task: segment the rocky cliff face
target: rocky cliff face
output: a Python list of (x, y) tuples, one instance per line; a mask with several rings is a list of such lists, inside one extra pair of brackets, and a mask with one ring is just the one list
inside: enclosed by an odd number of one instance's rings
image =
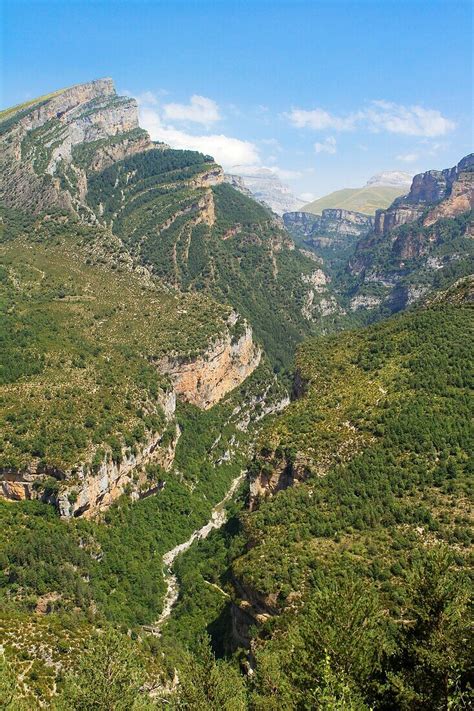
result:
[[(63, 517), (80, 516), (90, 517), (105, 509), (128, 488), (138, 498), (141, 492), (157, 486), (157, 482), (149, 482), (146, 477), (145, 464), (158, 464), (166, 471), (171, 468), (180, 431), (174, 420), (176, 397), (174, 391), (162, 394), (159, 401), (166, 418), (166, 428), (163, 432), (150, 433), (145, 443), (134, 449), (122, 448), (120, 460), (114, 459), (110, 452), (104, 452), (101, 460), (97, 463), (90, 461), (70, 470), (60, 470), (38, 464), (22, 471), (10, 470), (1, 471), (0, 492), (2, 497), (11, 500), (40, 499), (55, 504)], [(48, 489), (47, 482), (56, 479), (61, 485), (55, 490)]]
[(0, 199), (8, 206), (38, 211), (51, 206), (67, 209), (84, 208), (83, 199), (87, 190), (87, 179), (83, 164), (86, 151), (93, 170), (98, 170), (118, 159), (151, 149), (152, 145), (147, 134), (139, 128), (137, 104), (134, 99), (117, 96), (111, 79), (103, 79), (65, 89), (30, 105), (17, 107), (0, 115)]
[[(212, 343), (204, 353), (194, 357), (165, 357), (156, 364), (160, 372), (169, 376), (174, 388), (162, 396), (159, 403), (165, 415), (166, 427), (163, 431), (150, 434), (144, 443), (131, 449), (123, 447), (119, 460), (113, 458), (111, 452), (106, 451), (99, 463), (86, 462), (70, 470), (61, 471), (50, 467), (33, 466), (21, 471), (6, 469), (0, 472), (0, 495), (9, 500), (40, 499), (54, 503), (63, 517), (92, 516), (105, 509), (126, 490), (138, 498), (149, 490), (158, 490), (161, 483), (147, 480), (145, 468), (147, 464), (158, 464), (165, 472), (171, 468), (180, 431), (174, 417), (177, 397), (202, 409), (210, 408), (246, 379), (259, 365), (262, 353), (253, 341), (251, 328), (234, 313), (229, 317), (228, 330), (217, 342)], [(60, 482), (59, 490), (50, 493), (42, 485), (52, 478)]]
[(359, 280), (359, 284), (351, 299), (350, 308), (356, 310), (363, 308), (373, 309), (385, 304), (391, 311), (398, 311), (415, 302), (429, 291), (432, 283), (443, 279), (444, 270), (448, 267), (454, 279), (468, 273), (473, 254), (471, 211), (474, 204), (474, 153), (462, 159), (455, 167), (441, 171), (431, 171), (415, 176), (409, 194), (394, 201), (391, 207), (376, 214), (374, 230), (359, 240), (355, 252), (348, 265), (348, 272)]
[(284, 454), (281, 458), (275, 457), (273, 453), (270, 457), (264, 458), (260, 462), (258, 473), (251, 477), (250, 482), (250, 511), (257, 507), (260, 500), (270, 497), (282, 490), (286, 489), (303, 481), (307, 478), (310, 472), (306, 459), (302, 455), (297, 455), (294, 460), (289, 460)]
[[(237, 316), (233, 313), (228, 333), (201, 355), (193, 358), (167, 357), (156, 364), (160, 371), (170, 376), (174, 387), (161, 401), (167, 424), (166, 431), (150, 434), (145, 443), (134, 449), (123, 448), (119, 462), (107, 451), (98, 464), (84, 463), (72, 470), (62, 471), (50, 468), (31, 467), (23, 471), (6, 470), (1, 472), (1, 494), (5, 499), (16, 500), (41, 498), (55, 504), (63, 517), (78, 516), (91, 516), (106, 508), (128, 488), (138, 497), (147, 489), (160, 487), (158, 483), (147, 481), (145, 469), (146, 464), (159, 464), (166, 472), (172, 465), (180, 431), (174, 420), (176, 396), (201, 408), (208, 409), (245, 380), (257, 367), (261, 358), (261, 350), (254, 344), (250, 326), (238, 323)], [(44, 494), (42, 483), (51, 478), (62, 483), (58, 492)], [(241, 333), (235, 331), (240, 327)]]
[(174, 389), (178, 397), (203, 409), (207, 409), (211, 407), (229, 392), (242, 383), (256, 368), (260, 362), (262, 352), (253, 342), (252, 331), (247, 323), (239, 321), (237, 314), (233, 313), (229, 324), (230, 328), (226, 334), (209, 348), (207, 352), (197, 358), (191, 359), (176, 358), (168, 356), (158, 363), (159, 370), (169, 375), (173, 384)]
[(323, 210), (321, 215), (302, 212), (289, 212), (282, 215), (285, 226), (293, 236), (304, 238), (305, 242), (313, 241), (320, 236), (352, 236), (359, 237), (366, 234), (373, 228), (374, 222), (373, 218), (367, 215), (349, 210), (328, 208)]
[[(293, 194), (288, 186), (282, 184), (278, 176), (273, 170), (266, 168), (262, 168), (253, 172), (246, 171), (244, 167), (236, 166), (233, 169), (234, 173), (226, 176), (226, 180), (239, 190), (244, 188), (244, 192), (249, 191), (253, 197), (263, 204), (267, 206), (278, 215), (281, 216), (286, 212), (299, 209), (303, 206), (304, 201), (298, 198)], [(242, 172), (238, 169), (241, 168)]]
[(431, 170), (414, 176), (410, 191), (407, 195), (396, 199), (387, 210), (380, 210), (376, 212), (375, 223), (375, 235), (387, 234), (391, 230), (401, 225), (413, 222), (421, 217), (429, 206), (433, 206), (443, 201), (443, 208), (431, 212), (424, 222), (425, 225), (433, 224), (441, 217), (454, 217), (472, 208), (474, 200), (472, 172), (474, 168), (474, 154), (470, 154), (462, 159), (456, 166), (441, 171)]

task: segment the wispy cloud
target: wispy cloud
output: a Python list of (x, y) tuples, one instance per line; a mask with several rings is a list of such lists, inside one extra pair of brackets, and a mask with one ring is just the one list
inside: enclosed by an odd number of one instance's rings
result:
[(455, 123), (441, 114), (438, 110), (424, 108), (416, 105), (408, 107), (385, 101), (373, 101), (373, 107), (365, 111), (368, 124), (375, 130), (385, 130), (392, 133), (414, 136), (421, 136), (429, 138), (446, 134), (455, 128)]
[(419, 154), (417, 153), (408, 153), (404, 154), (400, 154), (396, 156), (396, 160), (397, 160), (409, 163), (417, 161), (419, 158)]
[(337, 153), (336, 140), (334, 137), (328, 137), (322, 142), (315, 142), (314, 147), (316, 153), (322, 153), (324, 152), (329, 154), (333, 154)]
[(326, 111), (320, 107), (312, 110), (294, 109), (288, 114), (286, 114), (292, 124), (299, 128), (303, 128), (307, 127), (316, 130), (323, 130), (328, 129), (341, 131), (354, 129), (357, 118), (357, 114), (349, 114), (345, 116), (337, 116)]
[(309, 110), (294, 108), (286, 116), (292, 125), (298, 128), (309, 128), (315, 130), (321, 130), (348, 131), (360, 128), (376, 132), (385, 132), (403, 135), (430, 138), (447, 134), (455, 128), (455, 122), (442, 115), (438, 110), (425, 108), (417, 105), (407, 106), (381, 100), (370, 102), (368, 107), (342, 115), (333, 114), (321, 108)]
[(183, 121), (201, 124), (207, 126), (220, 120), (221, 116), (218, 104), (212, 99), (198, 95), (193, 95), (188, 104), (172, 103), (165, 104), (163, 108), (164, 117), (169, 120), (174, 121)]

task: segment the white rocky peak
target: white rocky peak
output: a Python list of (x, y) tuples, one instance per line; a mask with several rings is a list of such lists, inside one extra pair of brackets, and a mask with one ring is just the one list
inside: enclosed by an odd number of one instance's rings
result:
[[(270, 168), (241, 166), (237, 166), (232, 167), (230, 178), (236, 177), (238, 180), (234, 182), (241, 182), (252, 194), (254, 198), (270, 207), (276, 213), (281, 216), (286, 212), (297, 211), (303, 206), (305, 201), (296, 197), (288, 186), (282, 183), (276, 171)], [(234, 187), (239, 187), (235, 183)]]
[(366, 186), (374, 186), (381, 185), (379, 186), (406, 187), (410, 188), (413, 176), (411, 174), (401, 171), (383, 171), (373, 176), (367, 181)]

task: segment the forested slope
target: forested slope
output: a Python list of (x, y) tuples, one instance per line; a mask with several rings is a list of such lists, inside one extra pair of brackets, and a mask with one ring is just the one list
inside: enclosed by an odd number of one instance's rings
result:
[[(307, 342), (298, 349), (297, 364), (301, 396), (265, 431), (253, 471), (253, 511), (243, 516), (244, 536), (248, 551), (233, 563), (237, 598), (234, 614), (239, 633), (249, 635), (256, 660), (256, 708), (311, 708), (317, 699), (351, 708), (443, 709), (449, 703), (460, 709), (467, 700), (469, 658), (467, 605), (472, 537), (470, 510), (472, 499), (472, 357), (469, 349), (472, 335), (472, 288), (462, 283), (437, 303), (357, 332)], [(260, 627), (252, 636), (251, 624)]]

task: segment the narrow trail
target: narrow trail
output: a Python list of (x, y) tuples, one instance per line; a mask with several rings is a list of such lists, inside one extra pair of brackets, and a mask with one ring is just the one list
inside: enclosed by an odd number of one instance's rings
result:
[(208, 522), (199, 529), (194, 531), (186, 541), (174, 547), (163, 555), (164, 579), (167, 587), (162, 612), (156, 621), (151, 625), (145, 625), (142, 629), (154, 635), (159, 636), (161, 628), (170, 616), (179, 596), (179, 586), (177, 578), (172, 569), (175, 560), (178, 555), (190, 548), (194, 541), (206, 538), (212, 530), (220, 528), (226, 521), (227, 516), (225, 509), (225, 504), (230, 500), (245, 477), (246, 473), (244, 470), (233, 480), (224, 498), (212, 509), (211, 516)]

